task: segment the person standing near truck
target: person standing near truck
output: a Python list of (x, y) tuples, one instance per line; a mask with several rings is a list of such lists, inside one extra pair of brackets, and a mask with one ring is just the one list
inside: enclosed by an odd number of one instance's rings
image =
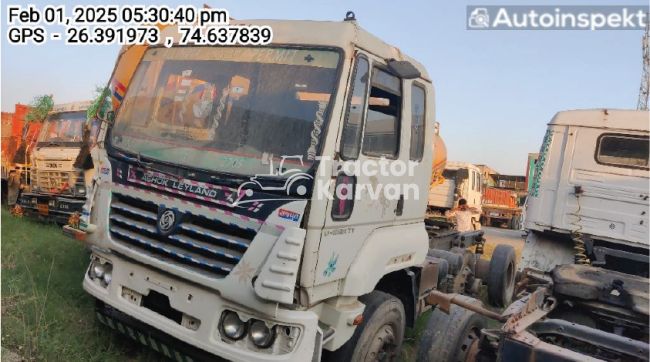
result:
[(468, 207), (466, 199), (460, 199), (457, 207), (452, 209), (453, 210), (448, 211), (447, 216), (451, 217), (455, 216), (457, 223), (457, 231), (462, 232), (474, 230), (472, 220), (473, 215), (479, 215), (480, 213), (477, 209), (473, 207)]

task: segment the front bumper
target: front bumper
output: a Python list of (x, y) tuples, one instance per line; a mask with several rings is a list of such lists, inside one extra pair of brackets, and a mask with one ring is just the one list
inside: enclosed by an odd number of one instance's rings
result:
[[(155, 339), (168, 341), (162, 343), (176, 351), (185, 350), (188, 345), (197, 350), (198, 354), (188, 352), (185, 354), (196, 360), (203, 360), (205, 356), (214, 356), (233, 361), (311, 361), (316, 347), (320, 346), (317, 314), (309, 311), (295, 311), (279, 308), (275, 316), (262, 315), (258, 312), (245, 309), (219, 296), (218, 292), (191, 284), (172, 276), (126, 260), (113, 254), (103, 254), (99, 255), (113, 264), (111, 283), (106, 288), (90, 278), (87, 272), (83, 284), (84, 289), (100, 301), (105, 307), (101, 317), (118, 317), (122, 324), (136, 329), (145, 336), (151, 336)], [(269, 350), (252, 350), (237, 344), (223, 340), (218, 331), (218, 326), (222, 312), (226, 309), (233, 310), (240, 314), (274, 323), (301, 328), (292, 350), (279, 355)], [(124, 290), (131, 290), (146, 296), (152, 291), (165, 295), (169, 298), (169, 305), (174, 309), (197, 319), (201, 322), (197, 330), (192, 330), (143, 306), (131, 302), (123, 296)], [(142, 343), (157, 348), (145, 339)]]
[[(25, 193), (21, 195), (20, 204), (23, 210), (24, 215), (42, 220), (66, 224), (69, 218), (73, 213), (77, 212), (81, 213), (86, 200), (85, 197), (81, 198), (79, 197), (55, 195), (35, 193)], [(32, 203), (35, 198), (36, 203)]]

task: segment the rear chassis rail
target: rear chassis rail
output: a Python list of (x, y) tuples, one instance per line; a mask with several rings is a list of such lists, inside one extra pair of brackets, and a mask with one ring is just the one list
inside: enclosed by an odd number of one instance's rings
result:
[[(503, 323), (502, 329), (482, 329), (478, 344), (480, 348), (475, 361), (599, 361), (606, 360), (649, 361), (650, 346), (647, 342), (648, 324), (647, 319), (641, 329), (645, 331), (646, 337), (635, 339), (629, 337), (624, 329), (624, 325), (637, 325), (640, 313), (630, 310), (628, 315), (621, 315), (613, 332), (590, 326), (558, 318), (561, 314), (552, 313), (568, 307), (576, 313), (584, 309), (588, 312), (597, 314), (597, 308), (607, 308), (608, 303), (602, 303), (608, 296), (629, 293), (638, 295), (638, 288), (634, 285), (636, 277), (608, 271), (598, 268), (579, 266), (558, 267), (552, 272), (542, 272), (530, 269), (524, 270), (521, 281), (517, 286), (520, 298), (514, 302), (500, 315), (456, 296), (433, 291), (426, 299), (426, 303), (448, 314), (453, 304)], [(589, 300), (571, 299), (575, 295), (590, 296), (591, 285), (580, 285), (581, 272), (590, 275), (596, 280), (613, 279), (608, 288), (600, 289), (602, 294), (599, 298), (601, 302)], [(569, 287), (573, 290), (567, 293), (565, 287)], [(626, 290), (624, 286), (629, 286), (630, 290)]]

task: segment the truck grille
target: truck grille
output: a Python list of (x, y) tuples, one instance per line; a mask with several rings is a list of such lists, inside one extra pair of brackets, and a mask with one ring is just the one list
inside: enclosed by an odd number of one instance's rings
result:
[(188, 213), (183, 214), (172, 232), (166, 235), (161, 234), (157, 227), (159, 206), (155, 203), (141, 200), (117, 193), (113, 193), (110, 214), (110, 231), (114, 241), (119, 244), (154, 257), (162, 261), (179, 266), (191, 272), (214, 278), (222, 278), (228, 275), (245, 253), (256, 233), (254, 229), (249, 229)]
[[(47, 193), (55, 192), (63, 194), (71, 194), (74, 186), (70, 184), (71, 172), (47, 171), (38, 171), (32, 173), (32, 177), (36, 177), (36, 184), (39, 188), (39, 191)], [(34, 180), (32, 179), (32, 185)]]

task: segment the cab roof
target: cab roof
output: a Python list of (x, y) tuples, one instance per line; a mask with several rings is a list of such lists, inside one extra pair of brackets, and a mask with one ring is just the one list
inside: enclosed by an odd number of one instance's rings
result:
[(630, 130), (648, 132), (650, 121), (650, 111), (636, 110), (604, 109), (593, 109), (589, 110), (571, 110), (558, 112), (550, 122), (549, 125), (554, 125), (584, 127), (608, 129)]
[[(332, 21), (279, 20), (230, 20), (231, 25), (269, 25), (273, 32), (272, 44), (277, 45), (287, 44), (294, 45), (312, 45), (338, 47), (344, 49), (349, 57), (353, 55), (355, 46), (384, 59), (406, 60), (413, 64), (420, 71), (422, 79), (431, 82), (428, 73), (423, 65), (403, 53), (397, 48), (386, 43), (382, 40), (361, 28), (355, 20), (349, 20), (336, 22)], [(168, 36), (174, 38), (174, 43), (178, 43), (180, 35), (174, 26), (162, 30), (161, 38)]]
[(88, 109), (92, 105), (93, 101), (79, 101), (77, 102), (72, 102), (59, 104), (55, 104), (50, 112), (50, 114), (67, 112), (84, 111)]
[(478, 171), (479, 169), (476, 165), (464, 162), (454, 161), (447, 161), (446, 167), (444, 168), (451, 170), (456, 170), (465, 168)]

